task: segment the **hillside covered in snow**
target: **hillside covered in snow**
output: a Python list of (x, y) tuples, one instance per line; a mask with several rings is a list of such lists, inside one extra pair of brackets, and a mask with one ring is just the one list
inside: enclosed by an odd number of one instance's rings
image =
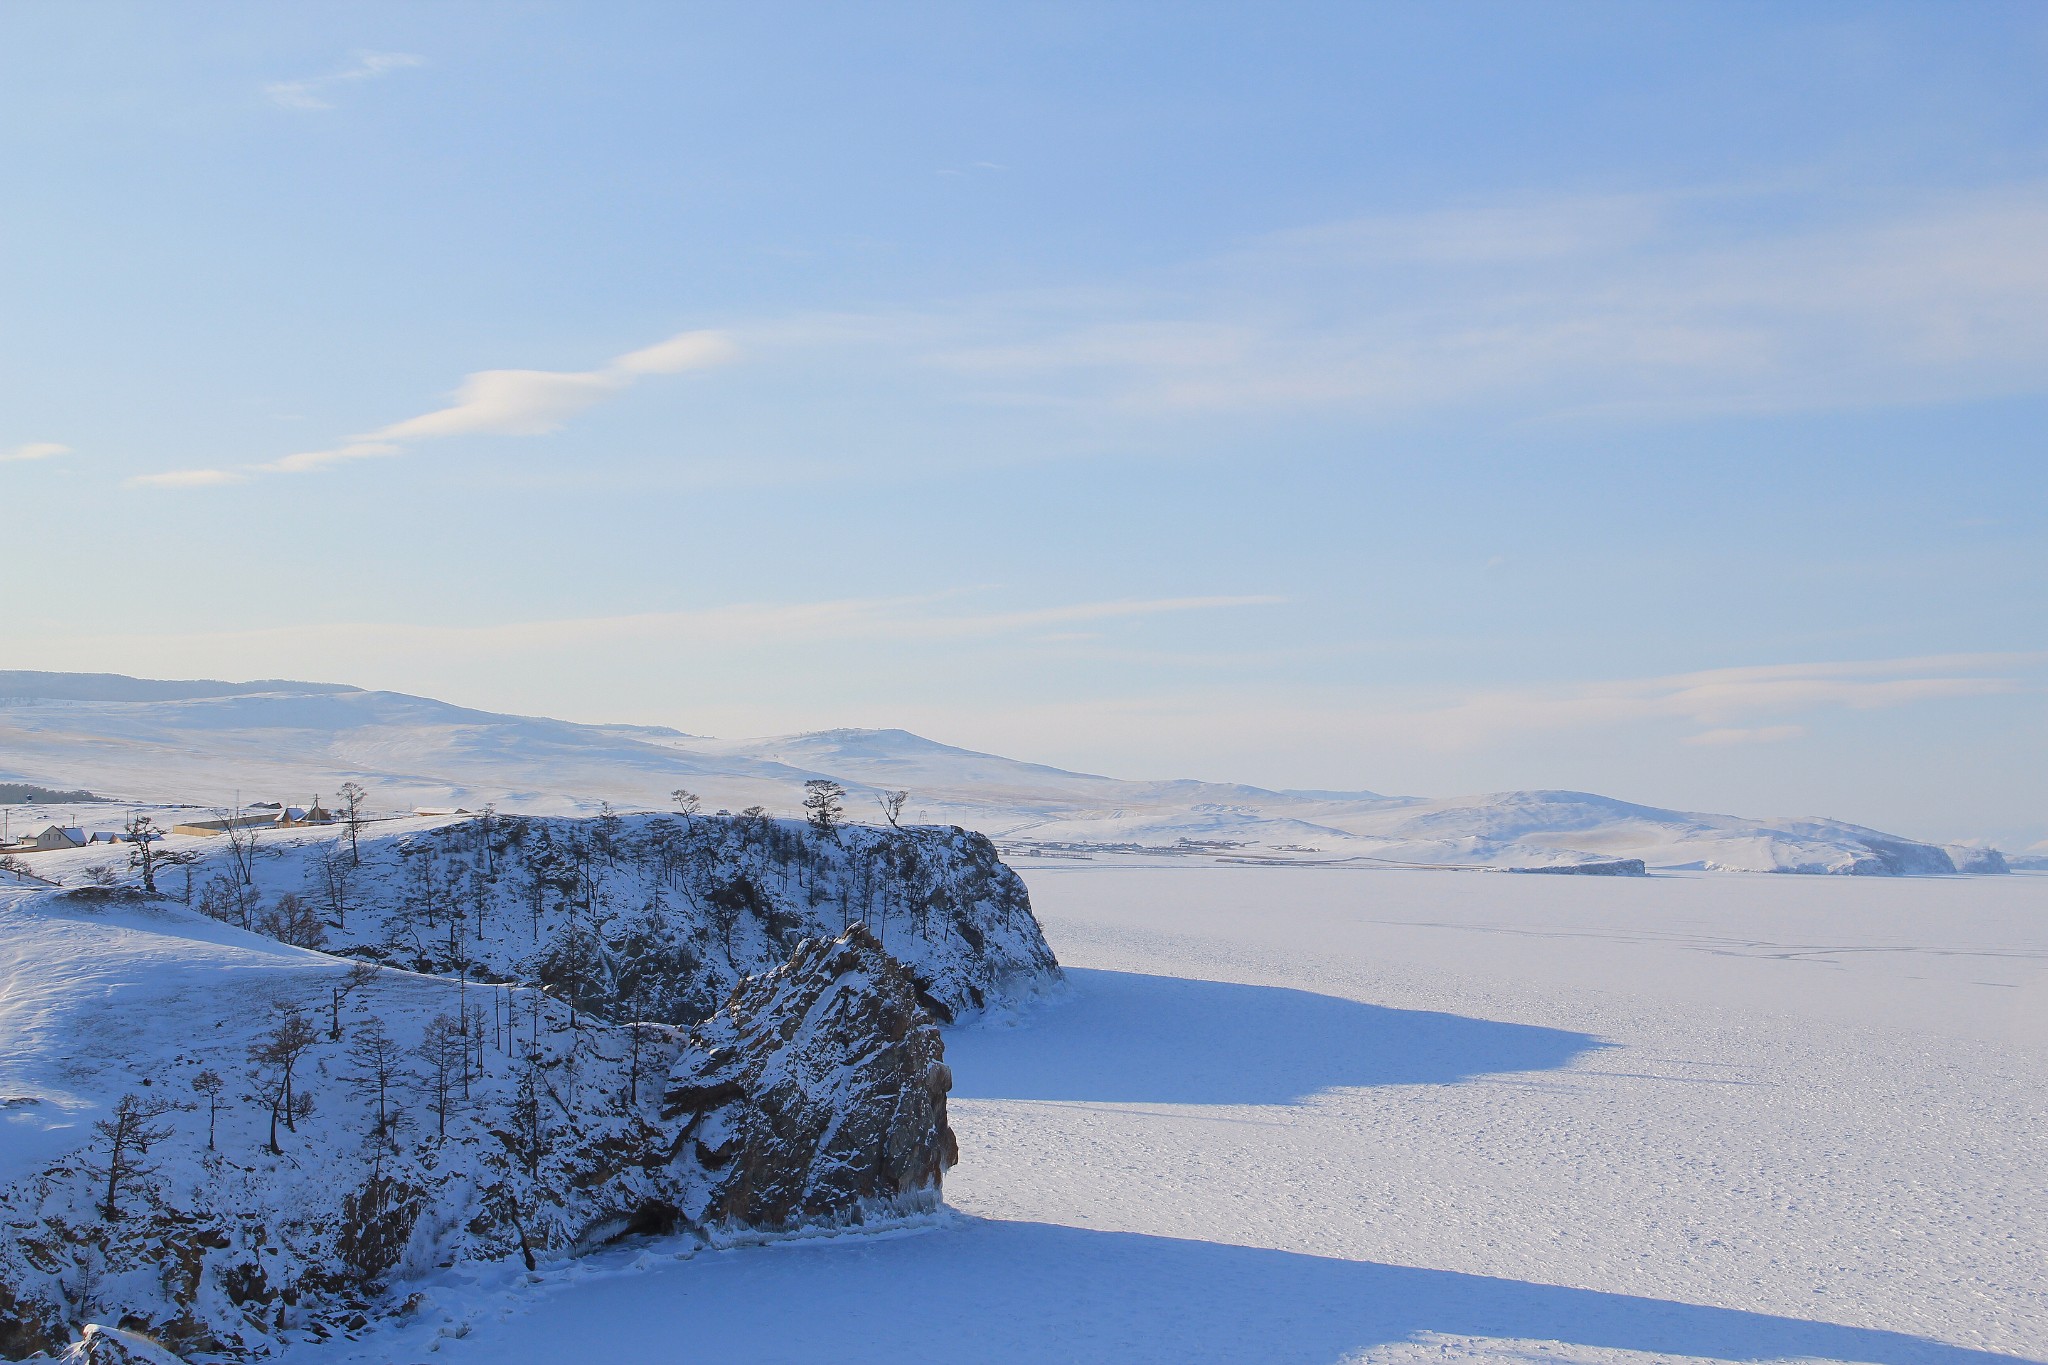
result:
[(139, 1330), (188, 1354), (238, 1354), (355, 1333), (404, 1306), (403, 1285), (454, 1263), (536, 1264), (637, 1231), (688, 1232), (712, 1246), (743, 1236), (886, 1221), (931, 1210), (955, 1153), (938, 1021), (1006, 1007), (1043, 992), (1060, 977), (1020, 882), (983, 837), (956, 829), (828, 828), (759, 816), (605, 816), (579, 819), (483, 815), (386, 821), (153, 840), (150, 896), (132, 847), (109, 844), (39, 855), (33, 873), (0, 892), (0, 1357), (60, 1348), (88, 1323)]
[(1995, 850), (1941, 846), (1823, 818), (1748, 818), (1667, 810), (1582, 792), (1532, 791), (1433, 799), (1350, 792), (1299, 792), (1195, 781), (1131, 781), (1067, 771), (947, 746), (898, 730), (840, 730), (765, 739), (717, 740), (646, 726), (594, 726), (471, 710), (424, 698), (321, 684), (160, 682), (96, 675), (0, 672), (0, 779), (91, 790), (127, 800), (225, 807), (241, 796), (305, 802), (349, 779), (364, 784), (384, 811), (493, 805), (525, 814), (590, 814), (606, 801), (622, 809), (663, 810), (678, 787), (700, 794), (707, 807), (794, 812), (806, 781), (825, 777), (846, 785), (858, 815), (890, 791), (908, 791), (911, 818), (977, 830), (1018, 851), (1081, 857), (1127, 854), (1515, 869), (1681, 869), (1889, 875), (2003, 871)]

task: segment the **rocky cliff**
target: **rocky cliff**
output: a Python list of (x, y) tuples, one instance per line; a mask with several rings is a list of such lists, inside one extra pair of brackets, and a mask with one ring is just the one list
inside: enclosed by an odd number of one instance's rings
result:
[(984, 836), (949, 827), (813, 827), (805, 822), (753, 816), (604, 815), (585, 819), (481, 815), (432, 825), (411, 821), (371, 823), (353, 845), (337, 826), (262, 834), (244, 856), (220, 838), (199, 845), (204, 861), (160, 878), (160, 885), (215, 919), (336, 954), (422, 972), (487, 981), (537, 983), (574, 1008), (607, 1019), (691, 1023), (710, 1015), (746, 975), (767, 972), (787, 959), (799, 941), (863, 923), (912, 976), (928, 1009), (943, 1022), (1035, 994), (1056, 980), (1058, 968), (1033, 916), (1023, 885)]
[[(694, 1027), (606, 1022), (542, 991), (242, 951), (242, 940), (181, 911), (135, 910), (76, 929), (82, 911), (47, 893), (16, 906), (0, 930), (45, 937), (50, 962), (65, 963), (64, 943), (173, 970), (235, 972), (217, 988), (150, 995), (156, 1017), (130, 1021), (130, 1056), (75, 1061), (121, 1091), (86, 1143), (0, 1190), (0, 1356), (66, 1351), (85, 1361), (147, 1359), (153, 1342), (186, 1355), (257, 1355), (284, 1341), (349, 1335), (400, 1306), (393, 1286), (461, 1260), (543, 1260), (637, 1231), (698, 1233), (855, 1223), (932, 1209), (956, 1150), (944, 1108), (951, 1077), (919, 984), (864, 927), (796, 941), (786, 963), (740, 983), (725, 1003)], [(87, 1323), (117, 1328), (79, 1340)]]

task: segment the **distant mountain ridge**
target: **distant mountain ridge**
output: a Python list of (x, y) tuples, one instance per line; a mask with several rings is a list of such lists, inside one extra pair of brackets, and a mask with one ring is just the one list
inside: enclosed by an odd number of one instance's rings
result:
[(1078, 856), (1136, 853), (1188, 857), (1520, 868), (1587, 866), (1637, 859), (1652, 868), (1885, 875), (2005, 871), (1995, 850), (1944, 847), (1817, 816), (1757, 819), (1669, 810), (1576, 791), (1522, 791), (1443, 799), (1391, 796), (1368, 791), (1283, 791), (1191, 780), (1132, 781), (1059, 769), (943, 744), (902, 730), (841, 729), (743, 740), (709, 739), (658, 726), (584, 724), (474, 710), (429, 698), (322, 683), (153, 681), (107, 674), (0, 672), (0, 778), (155, 802), (224, 805), (236, 794), (304, 800), (358, 780), (382, 807), (484, 805), (545, 815), (587, 812), (601, 803), (662, 809), (679, 786), (699, 793), (708, 808), (795, 810), (806, 780), (828, 777), (847, 786), (855, 818), (879, 819), (881, 792), (909, 790), (909, 818), (972, 827), (1020, 850)]
[(209, 680), (167, 681), (140, 679), (117, 674), (59, 673), (20, 670), (0, 670), (0, 701), (27, 700), (120, 701), (172, 700), (278, 692), (333, 693), (361, 690), (345, 684), (317, 684), (283, 680), (259, 680), (240, 684)]

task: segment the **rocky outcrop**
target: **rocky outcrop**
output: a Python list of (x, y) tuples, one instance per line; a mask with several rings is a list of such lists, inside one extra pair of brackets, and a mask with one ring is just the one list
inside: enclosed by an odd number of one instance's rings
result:
[(1512, 867), (1505, 870), (1515, 873), (1528, 874), (1641, 877), (1648, 875), (1644, 860), (1636, 858), (1624, 858), (1535, 866)]
[(1945, 850), (1956, 872), (1961, 874), (1984, 875), (2008, 874), (2011, 870), (2007, 860), (1999, 849), (1977, 845), (1949, 845)]
[[(286, 1331), (347, 1336), (394, 1309), (392, 1283), (461, 1260), (542, 1260), (635, 1232), (676, 1232), (720, 1239), (733, 1230), (849, 1225), (933, 1209), (957, 1150), (945, 1117), (949, 1075), (940, 1036), (913, 978), (858, 924), (836, 937), (800, 940), (784, 965), (743, 981), (725, 1004), (696, 1028), (608, 1025), (530, 988), (495, 990), (390, 971), (354, 982), (345, 1013), (330, 988), (347, 984), (341, 967), (312, 981), (279, 980), (280, 1011), (338, 1003), (305, 1040), (295, 1093), (319, 1096), (279, 1129), (247, 1096), (215, 1115), (189, 1103), (152, 1111), (156, 1126), (109, 1212), (106, 1151), (87, 1147), (0, 1194), (0, 1352), (71, 1351), (74, 1361), (158, 1362), (155, 1342), (184, 1354), (260, 1355)], [(151, 1095), (189, 1095), (202, 1073), (248, 1074), (260, 1090), (273, 1020), (226, 1015), (221, 1024), (169, 1021), (184, 1037), (143, 1083)], [(372, 1044), (381, 1036), (400, 1063), (380, 1112)], [(75, 1339), (86, 1322), (119, 1325)]]
[(69, 1365), (180, 1365), (179, 1357), (159, 1344), (139, 1334), (89, 1323), (84, 1329), (79, 1341), (66, 1350), (62, 1358)]
[(946, 1096), (952, 1082), (938, 1032), (919, 1005), (915, 985), (863, 927), (857, 925), (836, 940), (807, 940), (785, 966), (743, 985), (724, 1009), (699, 1028), (666, 1093), (664, 1118), (679, 1125), (681, 1169), (697, 1173), (682, 1207), (693, 1222), (773, 1228), (848, 1217), (869, 1204), (916, 1210), (935, 1205), (944, 1171), (957, 1161), (957, 1146), (946, 1120)]
[(491, 815), (397, 834), (364, 833), (357, 861), (333, 828), (269, 837), (246, 885), (234, 877), (227, 848), (211, 849), (194, 875), (193, 907), (236, 925), (342, 955), (425, 973), (541, 984), (579, 1010), (610, 1020), (693, 1024), (718, 1009), (743, 977), (777, 968), (801, 941), (863, 923), (909, 972), (927, 1008), (944, 1022), (1032, 996), (1057, 981), (1059, 968), (1032, 913), (1026, 887), (984, 836), (952, 827), (815, 826), (763, 816), (610, 815), (581, 819)]

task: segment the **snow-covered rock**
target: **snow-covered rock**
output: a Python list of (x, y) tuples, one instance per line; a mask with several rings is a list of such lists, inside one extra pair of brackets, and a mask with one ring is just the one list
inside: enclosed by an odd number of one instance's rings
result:
[(199, 858), (157, 882), (213, 918), (355, 959), (474, 980), (536, 982), (577, 1009), (617, 1022), (644, 1020), (686, 1025), (709, 1015), (745, 976), (776, 968), (804, 938), (833, 935), (862, 922), (913, 977), (929, 1011), (944, 1021), (1030, 998), (1059, 975), (1020, 881), (984, 836), (955, 828), (844, 826), (822, 832), (803, 821), (750, 816), (611, 816), (580, 819), (480, 816), (387, 820), (366, 826), (353, 844), (339, 825), (259, 835), (245, 882), (226, 838), (177, 840), (171, 847)]
[(76, 1344), (80, 1360), (148, 1360), (152, 1340), (185, 1353), (259, 1353), (284, 1340), (353, 1333), (402, 1306), (405, 1283), (440, 1265), (509, 1259), (531, 1266), (625, 1232), (846, 1225), (930, 1209), (956, 1149), (946, 1124), (943, 1046), (912, 979), (863, 928), (799, 943), (787, 964), (751, 980), (695, 1032), (661, 1024), (611, 1025), (532, 988), (482, 985), (380, 967), (349, 966), (153, 902), (46, 892), (0, 898), (0, 1023), (6, 1026), (0, 1088), (10, 1096), (9, 1154), (0, 1177), (0, 1356), (64, 1350), (84, 1324), (119, 1324)]
[(161, 1345), (140, 1334), (98, 1324), (87, 1324), (83, 1331), (80, 1340), (66, 1350), (62, 1358), (69, 1365), (181, 1365), (179, 1357)]
[(1956, 872), (1968, 874), (2008, 874), (2011, 869), (2005, 856), (1996, 848), (1972, 844), (1951, 844), (1945, 850)]
[(861, 925), (834, 940), (808, 939), (785, 965), (743, 984), (726, 1007), (700, 1027), (669, 1081), (663, 1117), (681, 1125), (677, 1138), (702, 1174), (691, 1183), (682, 1213), (693, 1223), (775, 1228), (841, 1218), (865, 1201), (880, 1200), (895, 1208), (935, 1205), (943, 1173), (959, 1159), (944, 1107), (951, 1082), (939, 1035), (917, 1003), (915, 984)]
[(983, 836), (952, 828), (827, 828), (761, 816), (612, 816), (585, 819), (448, 816), (264, 832), (254, 842), (183, 835), (156, 843), (158, 897), (144, 894), (123, 850), (82, 850), (65, 868), (86, 886), (0, 892), (0, 1357), (62, 1348), (82, 1324), (106, 1322), (190, 1352), (257, 1352), (293, 1334), (347, 1332), (393, 1307), (390, 1287), (450, 1261), (547, 1258), (629, 1231), (781, 1229), (927, 1211), (956, 1152), (945, 1118), (947, 1071), (935, 1022), (1020, 1002), (1059, 979), (1022, 884)]

